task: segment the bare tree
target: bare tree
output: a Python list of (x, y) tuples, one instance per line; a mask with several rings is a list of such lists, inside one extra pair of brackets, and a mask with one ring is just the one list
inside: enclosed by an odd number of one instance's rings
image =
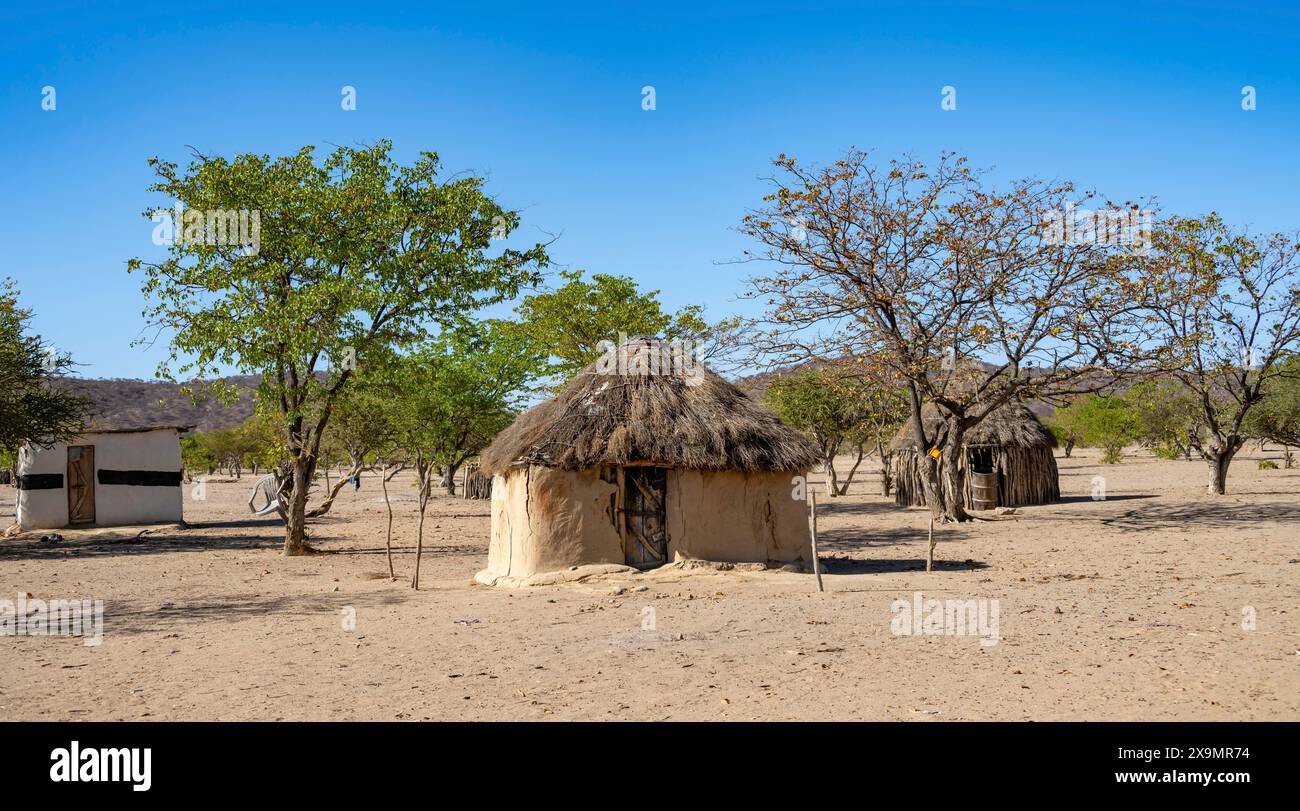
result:
[[(1142, 350), (1132, 289), (1139, 266), (1119, 227), (1126, 219), (1102, 216), (1103, 229), (1080, 234), (1062, 232), (1096, 195), (1078, 192), (1072, 184), (1022, 180), (991, 190), (963, 158), (945, 153), (932, 168), (909, 156), (877, 165), (866, 151), (850, 150), (842, 159), (823, 167), (804, 167), (791, 157), (780, 155), (764, 206), (746, 215), (740, 230), (764, 247), (745, 256), (776, 268), (750, 279), (751, 295), (769, 305), (762, 342), (769, 351), (794, 359), (870, 357), (903, 380), (910, 407), (909, 419), (922, 448), (925, 498), (937, 520), (964, 520), (964, 466), (957, 464), (966, 433), (1006, 402), (1096, 390), (1116, 381), (1110, 368), (1125, 368)], [(932, 401), (944, 419), (928, 430), (921, 417), (922, 404)], [(1108, 208), (1128, 217), (1137, 204)]]

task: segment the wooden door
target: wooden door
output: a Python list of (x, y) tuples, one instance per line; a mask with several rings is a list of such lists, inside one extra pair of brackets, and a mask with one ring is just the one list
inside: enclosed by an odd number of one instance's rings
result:
[(666, 469), (653, 467), (630, 467), (624, 469), (625, 557), (628, 565), (643, 569), (653, 568), (667, 563), (666, 495)]
[(93, 523), (95, 519), (95, 482), (94, 445), (68, 447), (67, 482), (69, 524)]

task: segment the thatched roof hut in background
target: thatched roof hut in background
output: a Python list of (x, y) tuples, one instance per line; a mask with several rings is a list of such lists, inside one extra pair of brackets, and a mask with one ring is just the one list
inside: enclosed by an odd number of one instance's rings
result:
[[(962, 456), (966, 471), (964, 502), (967, 508), (974, 509), (972, 473), (997, 473), (997, 506), (1010, 507), (1050, 503), (1060, 500), (1059, 475), (1053, 452), (1058, 443), (1051, 431), (1024, 404), (1010, 403), (994, 411), (964, 437), (966, 452)], [(896, 502), (902, 506), (926, 506), (919, 456), (929, 448), (918, 449), (914, 431), (909, 420), (888, 446), (893, 455)], [(932, 404), (926, 404), (922, 413), (927, 433), (931, 433), (942, 422), (937, 410)]]
[(727, 562), (808, 561), (810, 552), (805, 503), (792, 498), (792, 477), (805, 474), (817, 461), (816, 451), (803, 436), (671, 342), (640, 337), (626, 342), (580, 372), (558, 395), (522, 414), (481, 456), (479, 471), (492, 475), (492, 531), (487, 568), (476, 577), (481, 582), (506, 586), (545, 581), (547, 574), (590, 565), (645, 568), (691, 559)]

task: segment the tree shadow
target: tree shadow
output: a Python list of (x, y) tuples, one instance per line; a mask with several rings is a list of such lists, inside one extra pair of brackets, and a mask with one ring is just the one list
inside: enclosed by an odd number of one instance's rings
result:
[[(818, 551), (839, 552), (855, 551), (875, 547), (898, 546), (914, 543), (925, 543), (927, 539), (927, 528), (900, 527), (866, 530), (855, 527), (818, 531)], [(936, 543), (943, 543), (966, 540), (967, 534), (964, 530), (953, 528), (950, 524), (942, 527), (936, 527)]]
[[(137, 556), (192, 551), (268, 549), (280, 548), (284, 541), (283, 525), (276, 521), (268, 524), (242, 522), (190, 524), (190, 530), (169, 526), (165, 529), (146, 529), (147, 534), (141, 536), (137, 527), (118, 533), (108, 532), (80, 537), (65, 537), (57, 543), (41, 542), (41, 536), (71, 534), (70, 530), (46, 530), (33, 533), (29, 536), (0, 541), (0, 559), (53, 559), (79, 557)], [(215, 527), (237, 529), (270, 529), (271, 533), (221, 534), (190, 534), (191, 529)], [(317, 531), (309, 533), (307, 541), (313, 545), (340, 540), (338, 536)]]
[(1237, 504), (1201, 502), (1188, 504), (1157, 505), (1129, 510), (1119, 515), (1102, 518), (1100, 523), (1123, 532), (1138, 532), (1156, 529), (1228, 529), (1262, 521), (1292, 525), (1300, 521), (1300, 503), (1276, 502), (1257, 504)]
[[(829, 574), (884, 574), (925, 571), (926, 559), (887, 559), (881, 560), (833, 558), (834, 559), (819, 558), (823, 571)], [(955, 561), (936, 559), (934, 563), (934, 571), (956, 572), (988, 569), (988, 564), (970, 559)]]
[(1159, 498), (1153, 494), (1124, 494), (1122, 495), (1108, 495), (1103, 499), (1098, 500), (1089, 495), (1080, 495), (1062, 496), (1057, 503), (1082, 503), (1095, 502), (1100, 503), (1120, 501)]
[(898, 511), (904, 509), (898, 506), (892, 501), (872, 501), (868, 502), (852, 501), (845, 501), (843, 497), (838, 497), (835, 501), (819, 501), (817, 507), (818, 516), (857, 515), (876, 515)]
[(236, 596), (190, 602), (166, 602), (151, 607), (140, 601), (114, 600), (105, 607), (105, 634), (129, 635), (170, 631), (181, 632), (190, 627), (218, 622), (235, 622), (272, 615), (306, 616), (328, 614), (338, 615), (344, 608), (364, 609), (389, 607), (406, 603), (412, 597), (408, 591), (374, 594), (341, 594), (285, 595), (252, 599)]
[[(425, 557), (443, 557), (480, 556), (486, 554), (488, 547), (486, 543), (479, 545), (432, 545), (426, 542), (421, 553)], [(346, 555), (384, 555), (388, 552), (384, 546), (374, 548), (354, 548), (335, 550), (329, 554)], [(415, 554), (416, 548), (415, 543), (407, 543), (399, 546), (395, 544), (392, 549), (394, 554)]]

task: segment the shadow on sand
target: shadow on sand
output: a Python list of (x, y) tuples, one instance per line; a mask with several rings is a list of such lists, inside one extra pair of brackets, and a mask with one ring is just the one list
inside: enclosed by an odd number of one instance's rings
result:
[[(837, 575), (872, 574), (885, 574), (909, 572), (924, 572), (926, 561), (920, 558), (914, 559), (862, 560), (862, 559), (820, 558), (820, 562), (824, 572)], [(962, 561), (952, 561), (936, 559), (934, 566), (935, 571), (948, 572), (974, 571), (989, 568), (986, 563), (969, 559)]]
[(190, 626), (220, 622), (235, 622), (274, 615), (285, 616), (306, 616), (337, 615), (345, 608), (364, 609), (402, 605), (410, 599), (413, 592), (403, 590), (390, 593), (369, 594), (361, 593), (238, 597), (187, 602), (167, 602), (151, 605), (141, 601), (114, 601), (111, 610), (105, 612), (105, 631), (125, 635), (166, 631), (182, 631)]
[[(284, 540), (283, 524), (277, 519), (195, 523), (183, 528), (173, 525), (145, 528), (142, 534), (139, 528), (96, 531), (52, 530), (34, 531), (23, 537), (0, 541), (0, 560), (28, 558), (32, 559), (92, 556), (130, 556), (189, 551), (268, 549), (281, 547)], [(309, 534), (308, 543), (322, 544), (339, 538), (324, 531), (318, 523)], [(230, 534), (194, 533), (198, 530), (232, 530)], [(63, 536), (59, 542), (42, 542), (42, 536)]]
[(1199, 529), (1228, 529), (1262, 521), (1293, 526), (1300, 522), (1300, 503), (1274, 502), (1255, 504), (1241, 504), (1214, 502), (1201, 502), (1189, 504), (1155, 505), (1128, 510), (1119, 515), (1103, 518), (1100, 523), (1123, 532), (1137, 532), (1158, 529), (1183, 529), (1191, 531)]

